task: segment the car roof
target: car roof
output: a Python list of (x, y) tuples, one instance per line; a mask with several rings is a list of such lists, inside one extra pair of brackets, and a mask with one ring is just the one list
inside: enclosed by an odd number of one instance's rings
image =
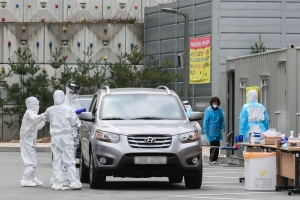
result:
[[(110, 91), (111, 95), (124, 94), (161, 94), (168, 95), (167, 90), (163, 89), (144, 88), (143, 88), (119, 88), (115, 89), (110, 89)], [(170, 90), (171, 94), (173, 95), (177, 94), (174, 91)], [(105, 92), (104, 88), (102, 91), (104, 90)]]

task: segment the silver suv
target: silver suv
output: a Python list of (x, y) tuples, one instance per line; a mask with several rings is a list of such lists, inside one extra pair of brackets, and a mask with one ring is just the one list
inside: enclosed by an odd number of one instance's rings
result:
[(83, 183), (90, 183), (91, 189), (100, 189), (105, 187), (106, 180), (106, 176), (143, 178), (146, 177), (168, 177), (170, 182), (175, 183), (181, 183), (184, 176), (186, 188), (190, 188), (197, 189), (201, 187), (202, 181), (202, 147), (200, 137), (196, 127), (190, 122), (202, 119), (203, 113), (193, 111), (188, 119), (185, 108), (176, 93), (169, 90), (166, 86), (161, 86), (156, 89), (142, 88), (134, 88), (112, 89), (105, 85), (104, 89), (100, 90), (95, 94), (88, 112), (80, 113), (80, 119), (82, 120), (81, 137), (80, 178)]

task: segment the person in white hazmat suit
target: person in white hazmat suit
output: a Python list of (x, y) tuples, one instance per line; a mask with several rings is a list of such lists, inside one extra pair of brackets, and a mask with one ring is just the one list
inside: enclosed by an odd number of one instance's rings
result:
[[(67, 86), (66, 88), (66, 92), (64, 105), (66, 105), (72, 108), (74, 112), (80, 109), (81, 109), (81, 107), (77, 101), (75, 99), (78, 97), (80, 89), (80, 86), (75, 83), (76, 82), (71, 81)], [(80, 127), (81, 124), (78, 124), (78, 126), (74, 128), (73, 127), (74, 145), (74, 156), (76, 160), (76, 151), (79, 146), (79, 142), (78, 131)]]
[(45, 114), (37, 115), (39, 110), (39, 101), (34, 97), (30, 97), (25, 100), (27, 109), (23, 117), (22, 124), (20, 130), (20, 142), (21, 154), (23, 161), (26, 166), (21, 182), (21, 186), (26, 187), (42, 186), (43, 183), (35, 177), (35, 172), (37, 164), (36, 153), (36, 146), (37, 130), (41, 129), (45, 124)]
[(58, 190), (69, 189), (64, 187), (63, 188), (64, 181), (63, 168), (66, 167), (68, 175), (68, 179), (70, 182), (70, 189), (81, 189), (83, 184), (79, 181), (76, 176), (76, 171), (74, 153), (74, 145), (73, 128), (78, 126), (80, 123), (80, 121), (71, 107), (64, 105), (65, 97), (63, 90), (56, 90), (53, 97), (54, 99), (54, 105), (47, 109), (45, 113), (46, 117), (46, 120), (50, 122), (51, 145), (51, 149), (53, 154), (53, 162), (54, 182), (51, 189)]
[[(71, 107), (74, 111), (74, 112), (80, 109), (81, 109), (81, 107), (80, 105), (75, 99), (78, 97), (80, 89), (80, 86), (78, 85), (73, 81), (72, 81), (67, 84), (64, 105)], [(74, 144), (74, 157), (76, 161), (76, 155), (77, 149), (79, 146), (79, 139), (78, 132), (81, 124), (78, 124), (78, 126), (73, 128)], [(63, 170), (64, 176), (64, 185), (69, 187), (70, 183), (67, 176), (67, 170), (65, 169)], [(53, 174), (51, 179), (50, 180), (50, 184), (53, 184), (54, 180), (54, 174)]]

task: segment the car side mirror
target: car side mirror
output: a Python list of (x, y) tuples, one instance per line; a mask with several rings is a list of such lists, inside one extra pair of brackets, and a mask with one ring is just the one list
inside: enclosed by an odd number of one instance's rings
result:
[(90, 112), (82, 112), (79, 116), (79, 118), (80, 120), (94, 122), (95, 119), (92, 117), (92, 113)]
[(204, 113), (203, 112), (199, 112), (195, 111), (196, 112), (191, 112), (190, 117), (189, 116), (190, 121), (195, 121), (202, 120), (204, 116)]

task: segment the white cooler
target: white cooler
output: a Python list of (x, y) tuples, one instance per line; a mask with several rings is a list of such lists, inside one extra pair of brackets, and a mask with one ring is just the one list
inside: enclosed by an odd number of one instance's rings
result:
[(248, 190), (275, 190), (276, 182), (276, 153), (274, 152), (270, 153), (260, 152), (247, 152), (244, 154), (245, 164), (245, 189)]

